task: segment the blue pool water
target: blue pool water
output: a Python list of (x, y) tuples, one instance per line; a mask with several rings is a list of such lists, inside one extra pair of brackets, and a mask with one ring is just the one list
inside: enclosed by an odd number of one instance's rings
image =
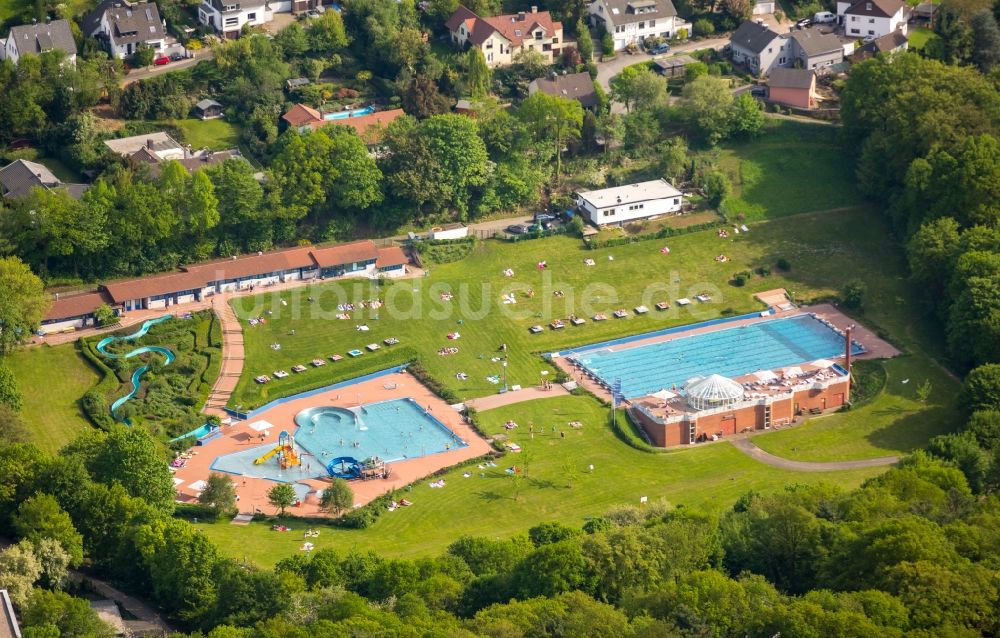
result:
[(373, 106), (367, 106), (362, 108), (351, 111), (343, 111), (327, 113), (322, 116), (326, 120), (330, 120), (345, 119), (349, 117), (353, 117), (370, 114), (376, 112)]
[[(675, 386), (680, 387), (690, 378), (714, 373), (729, 377), (736, 377), (760, 370), (770, 370), (841, 355), (844, 350), (844, 337), (812, 315), (799, 315), (787, 318), (765, 321), (744, 326), (723, 329), (630, 348), (604, 348), (580, 352), (572, 358), (610, 386), (617, 377), (621, 379), (624, 397), (638, 397)], [(853, 346), (854, 353), (863, 351), (857, 346)]]
[(376, 455), (387, 462), (420, 457), (466, 446), (441, 422), (411, 399), (395, 399), (350, 409), (328, 406), (309, 408), (299, 413), (295, 418), (297, 427), (294, 433), (295, 443), (302, 453), (302, 466), (281, 471), (275, 457), (257, 466), (253, 461), (275, 446), (270, 444), (219, 457), (212, 465), (212, 469), (281, 481), (293, 481), (306, 478), (327, 476), (326, 465), (338, 457), (352, 457), (360, 461)]

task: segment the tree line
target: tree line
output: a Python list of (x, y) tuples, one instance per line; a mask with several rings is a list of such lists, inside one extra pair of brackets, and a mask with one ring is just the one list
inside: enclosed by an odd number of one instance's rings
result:
[[(162, 449), (144, 429), (117, 426), (108, 432), (87, 432), (53, 457), (19, 442), (0, 446), (0, 522), (20, 542), (0, 552), (0, 586), (11, 592), (30, 638), (53, 635), (107, 635), (67, 588), (66, 569), (78, 565), (148, 599), (195, 637), (346, 636), (564, 636), (568, 637), (740, 636), (908, 637), (993, 635), (998, 630), (995, 609), (1000, 600), (994, 569), (1000, 557), (1000, 503), (995, 494), (1000, 482), (1000, 420), (971, 419), (963, 431), (990, 448), (985, 471), (936, 442), (853, 491), (830, 485), (792, 485), (772, 494), (747, 493), (722, 514), (658, 503), (618, 507), (577, 527), (548, 521), (508, 538), (461, 537), (439, 556), (415, 559), (388, 558), (362, 549), (321, 551), (290, 556), (269, 570), (226, 557), (190, 523), (174, 516), (173, 486)], [(973, 374), (962, 392), (967, 414), (1000, 413), (1000, 375)]]

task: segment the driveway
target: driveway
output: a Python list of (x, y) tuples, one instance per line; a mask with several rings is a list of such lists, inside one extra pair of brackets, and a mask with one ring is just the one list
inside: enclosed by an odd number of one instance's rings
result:
[(610, 91), (610, 81), (626, 67), (647, 60), (665, 58), (670, 56), (708, 48), (719, 50), (729, 43), (729, 38), (719, 38), (703, 39), (696, 42), (686, 42), (672, 47), (669, 54), (658, 56), (653, 56), (643, 53), (638, 53), (634, 55), (630, 55), (624, 52), (619, 52), (612, 60), (597, 62), (598, 71), (597, 80), (606, 91)]
[[(214, 56), (213, 51), (209, 48), (191, 52), (194, 57), (174, 62), (160, 66), (154, 66), (131, 70), (122, 80), (121, 86), (124, 87), (133, 82), (145, 79), (173, 71), (181, 70), (192, 66), (203, 60), (210, 60)], [(182, 47), (175, 50), (183, 52), (183, 47)], [(173, 53), (175, 49), (171, 49), (167, 54)]]

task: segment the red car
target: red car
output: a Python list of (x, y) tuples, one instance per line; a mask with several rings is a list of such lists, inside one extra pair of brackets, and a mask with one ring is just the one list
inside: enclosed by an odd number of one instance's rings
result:
[(170, 58), (165, 56), (161, 56), (154, 60), (154, 65), (159, 66), (169, 64)]

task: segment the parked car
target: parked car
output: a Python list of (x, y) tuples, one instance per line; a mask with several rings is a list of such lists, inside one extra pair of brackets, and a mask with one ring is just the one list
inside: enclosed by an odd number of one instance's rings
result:
[(648, 53), (652, 55), (659, 55), (667, 53), (670, 49), (669, 44), (665, 43), (661, 43), (649, 49)]
[(523, 225), (519, 224), (515, 224), (509, 226), (505, 228), (505, 231), (510, 234), (516, 235), (521, 234), (528, 232), (528, 229)]
[(154, 60), (154, 66), (160, 66), (169, 64), (171, 58), (164, 56), (160, 56)]
[(812, 22), (812, 20), (808, 18), (800, 20), (795, 24), (796, 27), (801, 28), (805, 28), (811, 26)]
[(185, 55), (183, 53), (177, 52), (173, 52), (169, 57), (171, 61), (179, 61), (185, 59)]
[(757, 97), (765, 97), (767, 94), (767, 88), (763, 86), (755, 86), (751, 88), (751, 95)]
[(527, 232), (531, 233), (535, 233), (540, 232), (544, 229), (543, 225), (538, 223), (534, 223), (527, 228)]
[(815, 13), (812, 19), (814, 23), (820, 24), (831, 23), (836, 21), (836, 15), (831, 12), (826, 11), (824, 12), (819, 12)]
[(539, 213), (535, 215), (534, 220), (537, 223), (542, 223), (551, 222), (555, 220), (555, 216), (545, 213)]

